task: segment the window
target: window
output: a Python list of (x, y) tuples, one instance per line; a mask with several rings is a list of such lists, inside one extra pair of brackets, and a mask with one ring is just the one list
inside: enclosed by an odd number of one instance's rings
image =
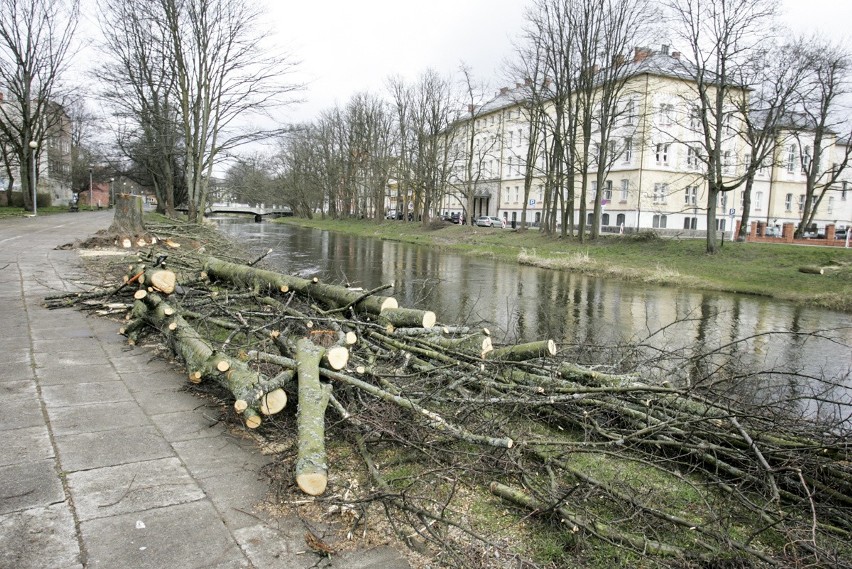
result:
[(759, 212), (762, 208), (762, 204), (763, 192), (758, 190), (755, 194), (755, 201), (754, 199), (755, 206), (755, 210)]
[(833, 213), (834, 205), (834, 198), (835, 197), (832, 196), (828, 197), (827, 208), (827, 214), (831, 214)]
[(632, 161), (632, 150), (633, 142), (631, 137), (626, 137), (624, 140), (624, 148), (623, 155), (625, 164), (630, 164)]
[(683, 228), (689, 230), (695, 230), (697, 227), (697, 217), (684, 217), (684, 224)]
[(601, 226), (608, 226), (609, 224), (610, 219), (610, 215), (607, 213), (603, 213), (602, 216)]
[(806, 196), (805, 195), (801, 195), (799, 196), (798, 205), (798, 211), (801, 213), (804, 209)]
[(523, 140), (523, 133), (522, 129), (519, 129), (518, 132), (518, 139), (517, 144), (518, 146), (522, 146)]
[(602, 198), (603, 200), (612, 201), (612, 180), (606, 180), (604, 190)]
[(751, 154), (747, 153), (745, 153), (743, 157), (743, 172), (747, 172), (751, 164)]
[(588, 213), (587, 216), (587, 224), (588, 226), (592, 226), (594, 222), (594, 213)]
[(723, 160), (722, 169), (723, 173), (731, 173), (731, 151), (725, 151), (723, 155)]
[(541, 220), (541, 213), (542, 212), (538, 211), (536, 212), (535, 213), (535, 221), (533, 222), (537, 225), (540, 224)]
[(726, 227), (726, 221), (724, 217), (716, 220), (716, 226), (718, 231), (725, 231)]
[(792, 143), (788, 148), (786, 169), (788, 173), (792, 174), (795, 170), (796, 150), (796, 146)]
[(697, 206), (697, 200), (698, 186), (688, 186), (685, 190), (684, 203), (688, 206)]
[(653, 203), (657, 204), (666, 203), (667, 196), (668, 192), (668, 184), (662, 183), (655, 183), (654, 186), (653, 199)]
[(597, 183), (598, 182), (595, 181), (591, 182), (590, 191), (590, 197), (591, 195), (590, 201), (594, 201), (596, 197), (597, 191)]
[(621, 195), (620, 197), (621, 201), (627, 201), (629, 196), (629, 179), (621, 179)]
[(697, 148), (690, 146), (687, 149), (687, 166), (694, 169), (698, 167), (699, 160)]
[(515, 186), (515, 193), (514, 198), (515, 198), (513, 203), (517, 204), (518, 202), (519, 204), (519, 194), (520, 196), (519, 186)]
[(508, 146), (511, 147), (514, 145), (514, 131), (510, 131), (509, 134)]
[(741, 209), (744, 208), (745, 195), (745, 191), (741, 191), (740, 194), (739, 206)]
[(691, 105), (690, 112), (689, 125), (691, 129), (696, 130), (700, 127), (701, 123), (700, 116), (700, 110), (698, 105)]
[(788, 193), (785, 197), (785, 211), (787, 212), (792, 212), (793, 195), (792, 193)]
[(843, 181), (842, 183), (841, 198), (842, 202), (847, 200), (847, 195), (848, 183), (847, 181)]
[(667, 222), (667, 215), (658, 215), (654, 214), (652, 221), (653, 228), (666, 228)]
[(811, 162), (811, 151), (809, 146), (805, 146), (802, 157), (802, 166), (801, 170), (802, 174), (808, 174), (808, 170)]
[(658, 143), (656, 146), (656, 161), (658, 165), (668, 165), (668, 161), (669, 143)]
[(512, 175), (513, 163), (513, 158), (511, 155), (509, 158), (508, 156), (507, 167), (507, 172), (506, 176), (508, 177)]
[(633, 125), (635, 120), (635, 100), (631, 99), (627, 101), (625, 108), (625, 125)]
[(616, 225), (618, 226), (622, 226), (625, 224), (626, 220), (626, 216), (622, 213), (623, 214), (618, 214), (616, 218)]
[(660, 105), (660, 125), (665, 126), (671, 126), (673, 123), (674, 108), (672, 104), (668, 103), (664, 103)]
[(509, 192), (508, 187), (504, 194), (504, 203), (508, 204), (510, 200)]

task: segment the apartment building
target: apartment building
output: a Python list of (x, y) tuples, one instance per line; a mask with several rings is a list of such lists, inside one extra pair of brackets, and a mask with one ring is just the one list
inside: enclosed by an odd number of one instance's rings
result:
[[(589, 161), (587, 193), (587, 224), (593, 224), (594, 194), (602, 192), (601, 229), (613, 232), (648, 229), (705, 232), (709, 192), (703, 174), (700, 114), (696, 105), (697, 93), (688, 64), (679, 53), (664, 46), (658, 50), (637, 48), (631, 61), (618, 62), (625, 67), (615, 126), (609, 139), (607, 174), (602, 188), (597, 188), (595, 161)], [(543, 137), (531, 136), (529, 115), (524, 104), (525, 85), (503, 89), (453, 129), (447, 139), (455, 163), (441, 211), (459, 211), (466, 202), (467, 187), (474, 187), (471, 215), (497, 215), (507, 220), (520, 222), (525, 203), (528, 223), (539, 224), (544, 211), (546, 162), (542, 148), (529, 154), (529, 140)], [(751, 219), (778, 226), (789, 221), (797, 222), (804, 206), (805, 178), (801, 167), (808, 158), (809, 143), (807, 129), (791, 129), (781, 134), (775, 158), (758, 171), (751, 196)], [(729, 183), (741, 177), (751, 155), (734, 105), (723, 116), (722, 173)], [(820, 198), (814, 222), (821, 230), (829, 223), (841, 227), (852, 224), (852, 200), (847, 191), (849, 175), (844, 182), (825, 189), (825, 196)], [(745, 186), (718, 196), (715, 205), (717, 230), (730, 231), (742, 212)], [(833, 164), (840, 164), (846, 147), (831, 134), (824, 155)], [(528, 160), (534, 160), (529, 195), (524, 191)], [(575, 201), (575, 224), (579, 222), (580, 204)], [(575, 194), (579, 200), (579, 176), (575, 177)], [(744, 87), (738, 94), (747, 97)], [(598, 150), (590, 141), (590, 150)]]

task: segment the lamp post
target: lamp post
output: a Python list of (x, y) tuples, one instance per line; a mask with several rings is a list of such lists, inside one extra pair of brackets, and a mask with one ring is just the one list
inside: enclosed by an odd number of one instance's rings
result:
[(29, 141), (29, 147), (31, 148), (32, 160), (32, 186), (33, 208), (33, 215), (36, 216), (37, 214), (37, 196), (36, 167), (36, 151), (38, 147), (38, 143), (34, 140)]
[(114, 207), (115, 203), (114, 186), (115, 177), (111, 177), (109, 180), (110, 184), (110, 207)]
[(93, 166), (90, 165), (88, 169), (89, 173), (89, 202), (91, 208), (91, 202), (93, 198)]

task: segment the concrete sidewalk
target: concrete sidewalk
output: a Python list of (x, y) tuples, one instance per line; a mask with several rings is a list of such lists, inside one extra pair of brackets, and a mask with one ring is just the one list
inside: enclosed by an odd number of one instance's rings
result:
[(268, 487), (259, 472), (267, 461), (250, 442), (229, 435), (203, 400), (182, 391), (184, 373), (141, 348), (128, 348), (113, 321), (91, 317), (72, 309), (49, 311), (41, 306), (44, 296), (73, 287), (68, 280), (79, 273), (78, 251), (54, 250), (59, 245), (87, 237), (111, 223), (111, 211), (0, 220), (0, 351), (6, 364), (0, 377), (0, 449), (0, 567), (22, 569), (106, 568), (271, 568), (346, 567), (404, 568), (409, 566), (397, 551), (384, 548), (320, 558), (305, 545), (305, 527), (299, 519), (271, 520), (252, 509), (266, 498)]

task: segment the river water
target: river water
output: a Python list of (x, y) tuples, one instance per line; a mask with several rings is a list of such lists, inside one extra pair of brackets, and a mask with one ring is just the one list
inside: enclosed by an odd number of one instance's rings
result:
[(442, 251), (433, 248), (271, 223), (254, 223), (242, 218), (219, 218), (220, 229), (259, 254), (271, 248), (266, 264), (283, 273), (369, 289), (392, 283), (394, 289), (381, 293), (396, 297), (401, 306), (434, 310), (440, 323), (488, 326), (498, 343), (551, 338), (585, 364), (615, 364), (615, 369), (637, 369), (659, 381), (702, 383), (731, 380), (737, 397), (757, 398), (760, 402), (785, 401), (807, 415), (848, 415), (852, 381), (852, 315), (798, 306), (787, 302), (751, 296), (640, 285), (518, 265)]

